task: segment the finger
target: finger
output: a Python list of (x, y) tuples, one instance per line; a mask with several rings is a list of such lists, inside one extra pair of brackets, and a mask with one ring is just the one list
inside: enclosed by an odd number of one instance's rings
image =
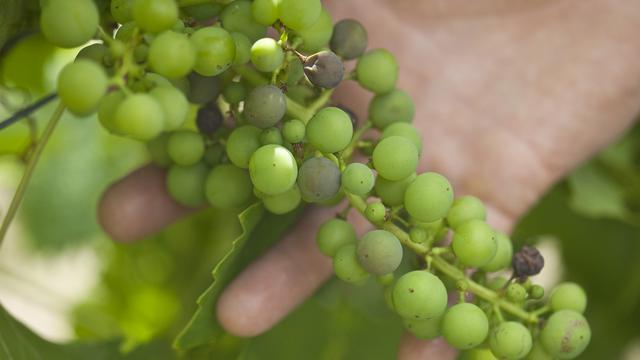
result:
[(410, 334), (406, 333), (401, 340), (398, 353), (398, 360), (426, 360), (433, 359), (444, 360), (455, 359), (457, 355), (457, 351), (449, 346), (442, 337), (432, 340), (422, 340), (417, 338)]
[(180, 218), (194, 211), (175, 202), (166, 191), (165, 182), (166, 171), (151, 164), (138, 169), (110, 186), (105, 192), (98, 206), (98, 219), (105, 232), (115, 240), (126, 242), (137, 240), (155, 233)]
[[(322, 255), (317, 249), (315, 242), (315, 234), (322, 223), (336, 214), (336, 209), (313, 209), (286, 235), (284, 239), (237, 276), (225, 290), (217, 303), (217, 320), (231, 334), (246, 337), (258, 335), (272, 327), (309, 296), (332, 275), (331, 259)], [(356, 224), (357, 229), (363, 230), (367, 227), (357, 214), (350, 222)]]

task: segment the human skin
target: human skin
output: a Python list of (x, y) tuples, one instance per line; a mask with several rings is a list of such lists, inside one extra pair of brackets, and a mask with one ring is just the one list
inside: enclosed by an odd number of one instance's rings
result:
[[(333, 0), (326, 3), (335, 20), (351, 16), (362, 22), (369, 32), (369, 48), (385, 47), (394, 53), (400, 65), (399, 87), (409, 92), (416, 103), (415, 124), (424, 136), (424, 152), (420, 170), (439, 171), (451, 180), (458, 194), (473, 194), (484, 200), (489, 209), (489, 222), (498, 229), (509, 232), (517, 220), (550, 186), (578, 164), (618, 137), (631, 126), (640, 106), (640, 24), (640, 3), (632, 0), (394, 0)], [(255, 336), (271, 328), (331, 276), (331, 262), (316, 249), (313, 236), (321, 223), (335, 214), (335, 209), (311, 209), (282, 241), (248, 267), (226, 288), (217, 305), (218, 321), (231, 333), (241, 336)], [(190, 212), (172, 201), (165, 192), (162, 170), (146, 166), (114, 184), (106, 191), (99, 209), (100, 220), (106, 232), (117, 241), (134, 241), (155, 232)], [(456, 354), (440, 340), (434, 342), (422, 341), (406, 335), (399, 348), (399, 359), (454, 358)], [(369, 95), (351, 82), (346, 82), (337, 90), (336, 101), (353, 109), (364, 119)], [(360, 232), (367, 229), (366, 222), (354, 214), (353, 219)], [(339, 101), (347, 93), (349, 102)], [(149, 198), (157, 206), (148, 207)]]

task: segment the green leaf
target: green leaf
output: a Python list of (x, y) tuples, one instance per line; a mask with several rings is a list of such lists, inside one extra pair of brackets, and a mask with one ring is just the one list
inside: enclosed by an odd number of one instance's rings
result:
[(230, 250), (215, 267), (212, 273), (213, 282), (209, 287), (198, 299), (198, 308), (190, 321), (174, 342), (174, 347), (181, 350), (189, 350), (207, 344), (215, 344), (223, 340), (225, 336), (225, 332), (215, 318), (215, 305), (222, 291), (226, 286), (242, 269), (279, 239), (298, 217), (300, 211), (281, 216), (265, 213), (261, 204), (257, 203), (251, 206), (238, 216), (242, 229), (242, 234), (234, 241)]
[(625, 202), (624, 193), (621, 184), (610, 177), (606, 171), (592, 162), (579, 168), (570, 176), (568, 180), (571, 190), (571, 197), (570, 204), (573, 209), (588, 216), (597, 217), (609, 217), (623, 219), (629, 214)]

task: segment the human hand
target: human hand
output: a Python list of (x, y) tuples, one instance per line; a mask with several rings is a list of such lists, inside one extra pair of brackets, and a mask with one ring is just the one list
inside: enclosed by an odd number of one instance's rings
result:
[[(423, 168), (443, 173), (452, 181), (458, 194), (470, 193), (480, 197), (490, 209), (489, 223), (506, 232), (550, 185), (581, 161), (614, 139), (631, 124), (640, 103), (640, 64), (636, 61), (640, 48), (635, 36), (640, 28), (640, 6), (631, 1), (576, 0), (527, 2), (495, 0), (463, 1), (354, 0), (347, 2), (332, 1), (326, 4), (335, 18), (355, 17), (369, 30), (370, 48), (386, 47), (395, 54), (401, 67), (399, 87), (411, 93), (417, 107), (414, 122), (424, 136)], [(320, 224), (336, 212), (332, 209), (311, 210), (280, 243), (242, 272), (227, 288), (219, 300), (217, 311), (219, 321), (231, 333), (242, 336), (253, 336), (269, 329), (322, 284), (331, 274), (331, 262), (316, 250), (313, 235)], [(173, 202), (164, 191), (163, 171), (147, 166), (108, 189), (100, 206), (100, 217), (105, 230), (116, 240), (134, 240), (154, 232), (189, 212)], [(399, 358), (414, 359), (436, 356), (440, 359), (452, 358), (456, 355), (441, 342), (425, 342), (406, 336), (401, 346)], [(343, 102), (364, 117), (368, 95), (347, 82), (337, 92), (338, 99), (348, 93), (349, 102)], [(365, 221), (360, 221), (360, 231), (366, 230)]]

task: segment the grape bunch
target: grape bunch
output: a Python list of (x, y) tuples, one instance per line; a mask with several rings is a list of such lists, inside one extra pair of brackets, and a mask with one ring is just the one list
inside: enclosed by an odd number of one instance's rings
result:
[[(189, 7), (173, 0), (115, 0), (95, 3), (90, 0), (48, 0), (42, 7), (41, 29), (45, 37), (58, 47), (83, 47), (74, 62), (67, 65), (58, 76), (58, 95), (66, 109), (80, 118), (95, 113), (102, 126), (111, 133), (145, 142), (154, 163), (166, 169), (166, 189), (176, 202), (194, 209), (208, 204), (219, 209), (239, 209), (258, 201), (273, 214), (286, 214), (307, 203), (333, 206), (342, 202), (348, 205), (333, 218), (321, 225), (316, 237), (319, 251), (332, 258), (336, 276), (347, 283), (360, 284), (374, 276), (383, 287), (386, 302), (413, 335), (426, 340), (441, 336), (470, 359), (484, 356), (506, 359), (571, 359), (583, 352), (590, 340), (590, 328), (582, 314), (586, 307), (586, 296), (579, 284), (560, 283), (546, 299), (544, 289), (528, 278), (541, 270), (544, 261), (536, 249), (528, 246), (515, 253), (510, 238), (487, 224), (485, 205), (474, 196), (455, 197), (453, 187), (444, 176), (435, 172), (416, 172), (423, 149), (421, 135), (413, 125), (414, 103), (406, 92), (397, 88), (399, 68), (395, 56), (385, 49), (368, 49), (367, 31), (357, 20), (347, 19), (335, 22), (319, 0), (189, 1)], [(332, 89), (349, 79), (373, 94), (366, 121), (359, 121), (349, 109), (331, 102)], [(345, 215), (356, 210), (377, 228), (359, 238)], [(352, 159), (357, 153), (368, 160), (363, 164)], [(498, 275), (513, 267), (512, 277)], [(449, 293), (459, 294), (451, 306)], [(344, 64), (354, 61), (347, 72)]]

